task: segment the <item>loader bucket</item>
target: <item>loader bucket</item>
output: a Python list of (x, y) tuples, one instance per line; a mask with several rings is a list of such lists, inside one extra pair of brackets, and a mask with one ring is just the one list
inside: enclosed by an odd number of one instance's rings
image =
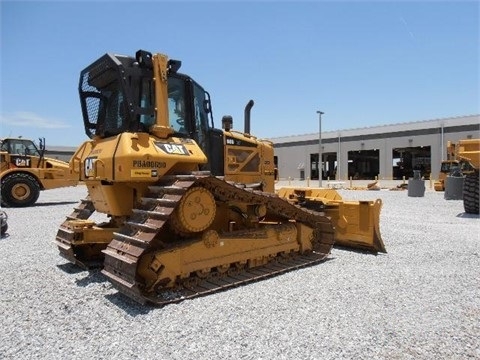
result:
[(380, 252), (387, 253), (380, 232), (379, 220), (382, 203), (381, 198), (374, 201), (344, 201), (338, 192), (332, 189), (310, 188), (281, 188), (276, 191), (278, 196), (298, 205), (313, 209), (318, 211), (320, 210), (325, 212), (326, 216), (330, 217), (335, 229), (335, 245), (347, 247), (376, 253)]

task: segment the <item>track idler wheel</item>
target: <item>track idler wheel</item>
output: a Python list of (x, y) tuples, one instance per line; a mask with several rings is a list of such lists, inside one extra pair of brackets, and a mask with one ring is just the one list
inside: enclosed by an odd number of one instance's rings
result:
[(203, 231), (209, 227), (215, 219), (216, 211), (216, 205), (214, 197), (212, 193), (203, 187), (192, 187), (183, 196), (179, 202), (172, 216), (172, 225), (174, 230), (181, 233), (194, 233)]

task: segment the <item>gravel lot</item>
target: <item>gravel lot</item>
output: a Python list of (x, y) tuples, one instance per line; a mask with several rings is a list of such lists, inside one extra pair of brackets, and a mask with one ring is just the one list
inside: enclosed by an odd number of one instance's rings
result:
[(461, 200), (444, 200), (443, 194), (428, 190), (423, 197), (408, 197), (406, 191), (361, 191), (339, 190), (344, 199), (382, 199), (381, 231), (388, 253), (377, 256), (334, 248), (328, 262), (234, 289), (160, 308), (141, 306), (118, 294), (98, 271), (90, 272), (77, 269), (60, 257), (53, 242), (58, 226), (87, 192), (84, 186), (44, 191), (35, 207), (8, 209), (8, 236), (0, 240), (1, 261), (0, 266), (0, 359), (293, 359), (480, 359), (480, 218), (464, 214)]

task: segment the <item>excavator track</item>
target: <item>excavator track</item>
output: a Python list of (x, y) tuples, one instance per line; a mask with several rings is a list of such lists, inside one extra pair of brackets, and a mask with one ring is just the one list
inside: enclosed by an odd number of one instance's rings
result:
[[(150, 194), (142, 199), (141, 204), (133, 210), (133, 215), (118, 232), (113, 232), (113, 239), (104, 251), (105, 257), (103, 272), (120, 292), (140, 303), (150, 303), (160, 306), (204, 295), (321, 262), (329, 255), (334, 242), (334, 229), (329, 218), (322, 213), (292, 205), (275, 194), (256, 191), (225, 181), (221, 178), (212, 176), (207, 172), (196, 172), (186, 175), (167, 176), (149, 188)], [(160, 238), (172, 219), (172, 215), (185, 193), (193, 187), (203, 188), (212, 193), (218, 203), (232, 201), (250, 204), (262, 204), (266, 206), (268, 213), (280, 218), (290, 227), (293, 219), (313, 229), (312, 250), (301, 253), (279, 254), (271, 259), (268, 263), (253, 267), (241, 266), (241, 264), (227, 264), (228, 270), (222, 271), (214, 270), (200, 277), (196, 274), (176, 279), (174, 287), (165, 287), (159, 286), (157, 292), (147, 291), (139, 273), (144, 264), (141, 260), (158, 251), (170, 251), (176, 244), (168, 244)]]

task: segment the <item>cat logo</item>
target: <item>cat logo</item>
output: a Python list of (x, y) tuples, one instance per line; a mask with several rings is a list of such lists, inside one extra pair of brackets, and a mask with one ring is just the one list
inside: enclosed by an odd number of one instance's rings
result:
[(161, 149), (163, 151), (168, 154), (181, 155), (189, 156), (189, 152), (188, 151), (184, 145), (180, 144), (162, 143), (158, 142), (154, 144)]
[(26, 157), (12, 157), (12, 161), (16, 167), (23, 168), (27, 168), (31, 167), (31, 159)]

